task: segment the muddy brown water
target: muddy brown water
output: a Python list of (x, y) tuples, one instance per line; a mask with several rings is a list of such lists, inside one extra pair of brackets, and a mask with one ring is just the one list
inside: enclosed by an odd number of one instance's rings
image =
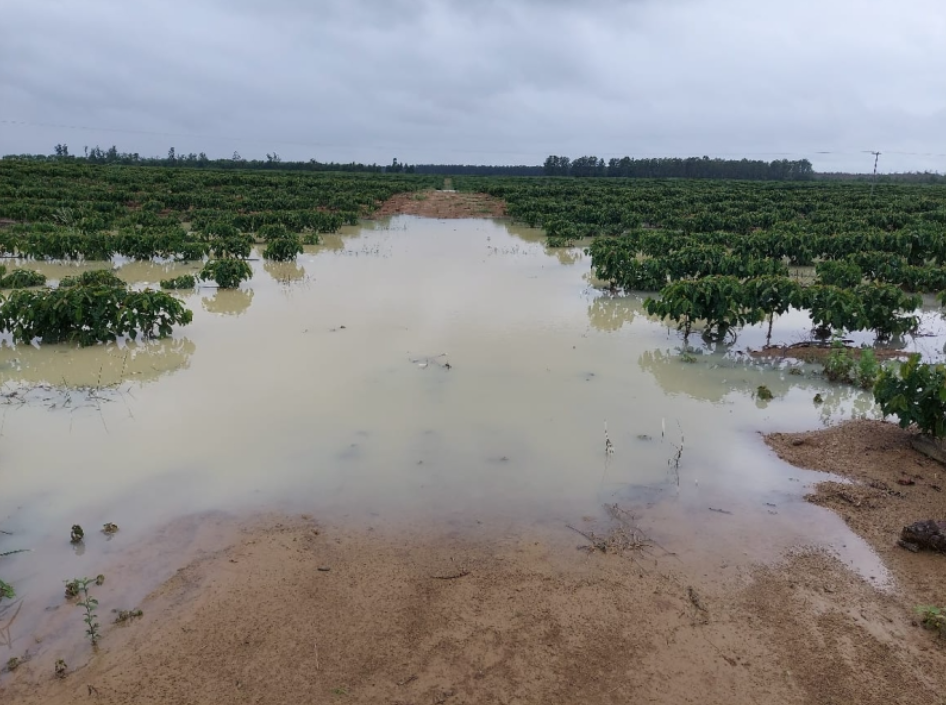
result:
[[(739, 560), (764, 560), (795, 544), (829, 545), (866, 577), (882, 585), (888, 576), (873, 554), (833, 514), (803, 502), (804, 487), (823, 475), (791, 469), (764, 446), (760, 432), (809, 429), (854, 415), (876, 415), (869, 396), (828, 384), (804, 364), (796, 376), (784, 364), (748, 362), (738, 351), (764, 343), (763, 327), (745, 331), (733, 345), (707, 349), (692, 362), (681, 361), (679, 334), (644, 314), (642, 297), (611, 298), (597, 290), (582, 250), (548, 250), (539, 231), (491, 220), (442, 221), (401, 216), (345, 230), (286, 265), (253, 260), (254, 278), (237, 292), (202, 288), (182, 294), (195, 319), (168, 340), (81, 348), (0, 344), (0, 529), (0, 551), (26, 547), (31, 552), (0, 559), (0, 577), (13, 583), (23, 600), (10, 652), (18, 651), (46, 608), (62, 602), (62, 581), (120, 563), (123, 549), (144, 543), (169, 522), (204, 512), (299, 511), (356, 522), (438, 521), (445, 525), (541, 523), (562, 527), (615, 502), (633, 510), (653, 537), (683, 558), (698, 555), (721, 570)], [(118, 263), (118, 275), (138, 286), (197, 270), (194, 264)], [(122, 591), (140, 598), (174, 566), (166, 556), (149, 572), (126, 576)], [(803, 338), (808, 321), (795, 313), (776, 322), (779, 340)], [(102, 265), (29, 264), (53, 279)], [(88, 536), (78, 549), (67, 541), (73, 523), (82, 524)], [(96, 531), (107, 521), (122, 527), (112, 538)], [(758, 401), (754, 390), (764, 383), (776, 398)], [(914, 343), (942, 349), (939, 336)], [(605, 453), (605, 427), (615, 452)]]

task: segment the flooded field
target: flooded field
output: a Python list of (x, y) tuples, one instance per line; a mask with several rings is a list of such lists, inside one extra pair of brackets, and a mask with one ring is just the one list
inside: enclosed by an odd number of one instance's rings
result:
[[(761, 441), (760, 432), (810, 429), (855, 415), (877, 417), (870, 395), (825, 382), (811, 365), (749, 361), (745, 349), (765, 344), (764, 327), (743, 331), (734, 344), (705, 350), (689, 362), (679, 357), (680, 335), (643, 313), (643, 297), (609, 297), (596, 289), (581, 249), (547, 250), (542, 233), (496, 220), (443, 221), (399, 216), (332, 235), (288, 265), (253, 261), (254, 277), (239, 292), (203, 288), (182, 294), (195, 319), (170, 339), (144, 344), (73, 348), (0, 345), (0, 526), (8, 533), (2, 547), (32, 550), (4, 561), (4, 579), (14, 581), (26, 607), (18, 627), (26, 631), (46, 604), (61, 600), (61, 581), (96, 569), (171, 520), (202, 512), (280, 509), (358, 521), (561, 524), (599, 513), (604, 503), (619, 503), (638, 512), (651, 534), (680, 555), (739, 556), (763, 560), (796, 543), (828, 545), (880, 585), (888, 578), (875, 558), (835, 515), (803, 502), (804, 487), (816, 477), (782, 463)], [(137, 286), (197, 270), (196, 265), (133, 263), (121, 264), (117, 275)], [(789, 315), (776, 320), (775, 339), (788, 343), (808, 336), (808, 318)], [(68, 543), (69, 527), (78, 522), (95, 538), (77, 552)], [(35, 265), (52, 280), (96, 266)], [(912, 342), (928, 354), (940, 353), (944, 341), (939, 335)], [(157, 568), (131, 591), (142, 596), (161, 571)], [(96, 531), (107, 521), (122, 527), (109, 541)], [(938, 331), (938, 314), (926, 314), (924, 328)], [(758, 400), (758, 385), (767, 385), (775, 399)]]

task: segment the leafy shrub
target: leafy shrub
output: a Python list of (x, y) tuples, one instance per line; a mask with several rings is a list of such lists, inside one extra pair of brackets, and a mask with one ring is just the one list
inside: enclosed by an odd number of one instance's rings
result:
[(160, 281), (160, 285), (162, 289), (172, 290), (191, 289), (196, 288), (196, 277), (193, 275), (182, 275), (175, 278)]
[(852, 291), (862, 305), (864, 318), (860, 328), (875, 330), (878, 339), (886, 339), (916, 330), (920, 320), (914, 315), (901, 315), (905, 311), (913, 312), (923, 303), (919, 296), (907, 294), (899, 288), (891, 284), (871, 282), (859, 285)]
[(645, 302), (647, 313), (676, 321), (687, 340), (694, 322), (701, 320), (706, 321), (703, 338), (721, 338), (733, 328), (756, 320), (757, 312), (747, 310), (744, 299), (744, 288), (737, 278), (725, 276), (713, 276), (700, 279), (673, 282), (661, 290), (659, 299), (648, 298)]
[(219, 238), (215, 238), (210, 241), (209, 246), (209, 250), (213, 257), (218, 258), (246, 258), (250, 256), (253, 242), (251, 237), (247, 235), (238, 235)]
[(268, 224), (260, 227), (256, 234), (258, 239), (259, 239), (269, 242), (276, 240), (289, 238), (292, 235), (284, 225), (280, 224)]
[(938, 438), (946, 435), (946, 364), (921, 364), (919, 354), (913, 354), (906, 362), (901, 365), (898, 374), (887, 368), (881, 371), (874, 389), (874, 397), (885, 417), (894, 414), (898, 416), (900, 426), (904, 428), (916, 425), (923, 434)]
[(861, 348), (855, 356), (855, 351), (845, 347), (839, 341), (835, 341), (832, 346), (832, 350), (824, 363), (824, 375), (832, 382), (852, 384), (866, 390), (873, 388), (882, 369), (873, 351), (869, 348)]
[(852, 262), (832, 260), (827, 260), (816, 264), (816, 272), (819, 283), (847, 288), (853, 288), (862, 282), (864, 274), (860, 267)]
[(220, 288), (238, 288), (241, 282), (252, 277), (252, 270), (249, 264), (243, 259), (225, 258), (209, 260), (197, 276), (202, 280), (216, 282)]
[(7, 289), (16, 289), (40, 286), (46, 284), (46, 276), (34, 270), (17, 269), (0, 279), (0, 288)]
[(825, 335), (831, 331), (860, 330), (865, 317), (863, 304), (851, 290), (831, 285), (817, 284), (801, 288), (794, 303), (795, 307), (809, 310), (813, 324)]
[(270, 260), (279, 261), (286, 261), (293, 260), (298, 254), (303, 252), (303, 247), (299, 237), (294, 235), (288, 237), (270, 240), (263, 252), (263, 257)]
[(171, 334), (173, 325), (185, 325), (191, 322), (192, 314), (179, 300), (165, 293), (149, 290), (134, 292), (121, 287), (99, 286), (78, 286), (72, 288), (37, 291), (17, 290), (0, 304), (0, 329), (10, 332), (15, 342), (29, 343), (35, 338), (41, 338), (44, 343), (77, 342), (83, 346), (117, 339), (121, 336), (135, 337), (140, 333), (145, 337), (164, 337)]
[(68, 288), (76, 286), (108, 286), (125, 287), (126, 283), (122, 280), (110, 270), (103, 269), (84, 272), (80, 275), (76, 276), (67, 276), (62, 278), (59, 283), (59, 288)]

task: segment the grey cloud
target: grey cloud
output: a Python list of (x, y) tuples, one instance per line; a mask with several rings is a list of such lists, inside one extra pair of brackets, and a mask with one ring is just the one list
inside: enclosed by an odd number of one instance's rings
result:
[[(0, 153), (50, 150), (55, 142), (110, 146), (154, 155), (171, 147), (223, 156), (236, 149), (248, 157), (276, 149), (284, 158), (425, 162), (540, 163), (547, 154), (647, 155), (807, 156), (820, 168), (866, 169), (873, 164), (864, 149), (883, 150), (882, 168), (946, 170), (946, 151), (946, 5), (940, 0), (796, 0), (792, 3), (751, 0), (438, 0), (268, 0), (168, 0), (56, 2), (49, 0), (6, 0), (0, 35), (0, 120), (24, 121), (33, 125), (0, 124)], [(94, 128), (89, 131), (40, 126), (36, 123)]]

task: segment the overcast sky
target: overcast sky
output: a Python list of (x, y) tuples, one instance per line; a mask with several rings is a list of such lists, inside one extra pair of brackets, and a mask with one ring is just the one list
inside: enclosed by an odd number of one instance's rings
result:
[(880, 170), (946, 170), (946, 0), (0, 0), (0, 153), (51, 152), (55, 143), (66, 142), (73, 153), (95, 145), (151, 155), (202, 150), (212, 157), (230, 156), (235, 149), (249, 159), (274, 151), (284, 158), (374, 162), (538, 164), (550, 154), (613, 156), (713, 156), (763, 158), (809, 158), (818, 170), (871, 170), (874, 158), (863, 150), (881, 150)]

